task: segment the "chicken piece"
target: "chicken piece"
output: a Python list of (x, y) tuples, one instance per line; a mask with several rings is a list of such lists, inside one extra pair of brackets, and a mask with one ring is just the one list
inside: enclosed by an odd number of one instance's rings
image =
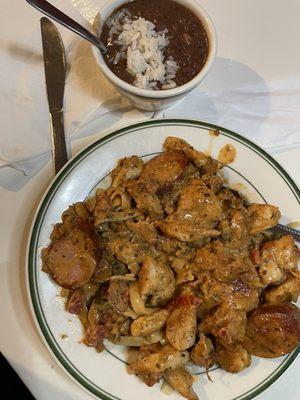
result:
[(192, 266), (192, 272), (197, 276), (199, 272), (206, 271), (210, 271), (212, 277), (220, 282), (229, 282), (235, 279), (238, 279), (244, 271), (248, 271), (248, 265), (245, 261), (244, 253), (240, 251), (233, 251), (224, 246), (222, 242), (218, 240), (211, 242), (196, 251), (195, 257)]
[(261, 285), (261, 281), (259, 276), (255, 268), (252, 264), (249, 258), (247, 253), (244, 253), (241, 248), (240, 253), (237, 248), (235, 251), (231, 251), (225, 248), (225, 262), (223, 267), (219, 267), (215, 269), (212, 273), (213, 278), (221, 282), (229, 283), (236, 280), (241, 280), (246, 282), (252, 286)]
[(219, 231), (215, 229), (216, 224), (222, 219), (222, 212), (220, 203), (215, 194), (202, 183), (201, 180), (193, 179), (190, 183), (190, 185), (185, 188), (181, 194), (178, 207), (175, 213), (169, 216), (164, 221), (159, 221), (155, 224), (167, 235), (182, 241), (192, 242), (205, 238), (219, 235)]
[(218, 240), (211, 242), (196, 251), (196, 252), (193, 264), (193, 272), (202, 271), (211, 271), (223, 267), (226, 261), (226, 257), (224, 249), (224, 246), (222, 242)]
[(286, 280), (281, 284), (266, 291), (265, 295), (266, 303), (274, 305), (283, 303), (288, 302), (296, 302), (300, 293), (300, 270), (292, 271), (292, 274), (288, 276)]
[(129, 182), (126, 188), (137, 204), (137, 207), (147, 212), (151, 218), (162, 218), (163, 212), (159, 199), (157, 195), (157, 191), (166, 185), (176, 181), (183, 172), (187, 165), (187, 159), (184, 153), (180, 151), (171, 151), (155, 157), (147, 162), (138, 180)]
[[(109, 197), (104, 189), (98, 189), (96, 193), (94, 206), (93, 211), (94, 220), (94, 224), (97, 228), (99, 226), (107, 219), (108, 215), (112, 208), (112, 205), (110, 197)], [(88, 202), (90, 210), (92, 210), (91, 201)]]
[(198, 400), (198, 397), (194, 391), (192, 386), (194, 380), (192, 375), (182, 367), (174, 370), (169, 370), (164, 373), (164, 377), (166, 380), (172, 387), (174, 389), (178, 392), (184, 397), (189, 400)]
[(215, 194), (202, 183), (201, 180), (193, 179), (190, 184), (183, 192), (180, 198), (179, 205), (179, 209), (194, 212), (197, 214), (201, 214), (201, 218), (207, 219), (214, 222), (219, 220), (222, 216), (221, 206)]
[(149, 215), (150, 218), (155, 219), (163, 218), (163, 210), (158, 197), (156, 193), (150, 191), (154, 188), (148, 188), (149, 184), (145, 182), (137, 180), (138, 181), (131, 181), (126, 185), (126, 189), (135, 201), (138, 209), (142, 210)]
[(158, 189), (157, 194), (160, 200), (162, 206), (164, 210), (167, 215), (173, 214), (176, 210), (178, 204), (179, 198), (184, 188), (187, 187), (192, 179), (202, 179), (200, 174), (196, 167), (190, 164), (184, 169), (184, 170), (180, 176), (176, 181), (168, 183), (169, 184), (164, 185)]
[(202, 182), (211, 190), (216, 194), (222, 189), (223, 185), (223, 180), (217, 175), (212, 175), (206, 174), (201, 177)]
[(163, 304), (172, 297), (175, 289), (175, 280), (174, 275), (171, 269), (166, 265), (156, 260), (149, 255), (145, 257), (143, 264), (139, 273), (139, 278), (138, 285), (142, 300), (149, 304), (150, 307), (154, 307)]
[(196, 250), (194, 259), (188, 268), (191, 273), (197, 277), (204, 276), (202, 272), (210, 272), (210, 274), (202, 284), (206, 287), (212, 278), (220, 282), (231, 282), (235, 280), (242, 280), (255, 287), (258, 285), (262, 286), (260, 278), (255, 268), (250, 259), (248, 249), (233, 249), (224, 245), (222, 241), (218, 240), (214, 240)]
[(168, 309), (172, 311), (173, 310), (179, 308), (183, 306), (192, 306), (196, 308), (198, 308), (202, 302), (202, 299), (200, 298), (199, 291), (193, 286), (194, 282), (190, 285), (182, 285), (178, 287), (176, 293), (168, 304)]
[(191, 253), (191, 249), (188, 245), (187, 243), (171, 238), (169, 238), (163, 235), (158, 235), (158, 236), (154, 244), (155, 247), (158, 251), (167, 253), (167, 255), (171, 256), (182, 257), (180, 256), (185, 256), (190, 253)]
[(263, 263), (259, 268), (259, 273), (261, 277), (262, 281), (265, 285), (266, 286), (270, 284), (277, 284), (283, 281), (285, 277), (285, 276), (282, 270), (274, 263)]
[(107, 298), (110, 303), (111, 304), (114, 311), (121, 314), (126, 312), (128, 309), (130, 305), (129, 285), (128, 282), (127, 282), (119, 280), (114, 280), (116, 281), (110, 281), (110, 282), (107, 294)]
[(228, 249), (235, 249), (240, 250), (247, 247), (249, 243), (249, 235), (247, 226), (246, 221), (245, 213), (240, 210), (231, 209), (227, 214), (227, 219), (223, 220), (219, 225), (218, 228), (221, 232), (222, 239), (224, 243)]
[(170, 311), (162, 309), (164, 310), (159, 310), (147, 315), (138, 318), (133, 321), (131, 325), (131, 334), (134, 336), (147, 336), (155, 332), (160, 330), (165, 325)]
[(202, 302), (197, 312), (201, 315), (205, 312), (214, 307), (222, 303), (227, 300), (230, 296), (232, 291), (230, 287), (227, 283), (220, 282), (212, 278), (210, 274), (206, 272), (199, 274), (197, 281), (199, 288), (199, 292), (201, 296)]
[(87, 212), (85, 208), (81, 203), (77, 203), (69, 208), (62, 216), (62, 224), (56, 224), (51, 235), (51, 242), (49, 246), (43, 250), (42, 254), (43, 266), (43, 270), (49, 273), (56, 282), (61, 286), (68, 289), (75, 289), (80, 287), (89, 281), (93, 274), (97, 263), (96, 256), (96, 243), (97, 239), (92, 226), (89, 221)]
[(200, 324), (200, 332), (207, 334), (212, 334), (218, 341), (220, 343), (226, 346), (236, 343), (238, 341), (243, 339), (245, 334), (247, 321), (246, 318), (246, 312), (242, 310), (236, 309), (233, 305), (226, 303), (222, 303), (217, 309), (204, 318)]
[(151, 245), (153, 245), (158, 238), (158, 234), (156, 229), (154, 225), (150, 223), (145, 221), (141, 221), (135, 222), (130, 221), (126, 223), (128, 224), (127, 225), (131, 231), (138, 235), (139, 237), (147, 243)]
[(258, 307), (260, 291), (257, 289), (249, 286), (248, 284), (241, 280), (235, 280), (230, 283), (230, 287), (233, 292), (228, 297), (228, 301), (235, 305), (235, 308), (247, 312), (249, 312), (253, 310)]
[(269, 358), (279, 357), (290, 352), (295, 349), (300, 340), (300, 310), (295, 306), (291, 304), (285, 304), (281, 305), (271, 305), (261, 306), (255, 310), (247, 321), (246, 336), (242, 344), (243, 346), (249, 353), (260, 357)]
[(189, 348), (194, 344), (196, 336), (197, 316), (197, 310), (195, 305), (182, 305), (172, 311), (167, 321), (166, 334), (167, 339), (172, 345), (174, 347), (179, 350), (185, 350)]
[(162, 252), (168, 253), (170, 259), (177, 259), (182, 256), (185, 257), (187, 253), (191, 253), (191, 250), (185, 243), (160, 235), (154, 224), (146, 221), (139, 221), (137, 222), (128, 222), (127, 224), (130, 230), (135, 233), (139, 240), (142, 240), (153, 247), (150, 248), (154, 255), (158, 250), (162, 256)]
[(265, 284), (272, 284), (281, 282), (284, 279), (285, 275), (284, 273), (290, 270), (296, 269), (299, 258), (299, 252), (297, 247), (292, 236), (284, 236), (280, 238), (280, 239), (268, 242), (264, 244), (261, 253), (261, 262), (259, 270), (262, 279)]
[(118, 165), (115, 169), (113, 169), (110, 175), (112, 180), (112, 187), (116, 187), (122, 185), (126, 181), (130, 179), (137, 179), (142, 172), (144, 164), (142, 160), (137, 156), (133, 156), (129, 157), (126, 157), (119, 160)]
[(217, 196), (221, 204), (223, 213), (224, 213), (225, 217), (230, 216), (230, 213), (232, 213), (232, 210), (240, 211), (243, 213), (247, 212), (246, 211), (246, 207), (247, 203), (245, 199), (241, 196), (236, 191), (226, 187), (222, 188), (217, 194)]
[(191, 358), (193, 362), (197, 365), (205, 368), (208, 369), (213, 365), (215, 360), (214, 353), (214, 347), (212, 341), (203, 334), (201, 334), (198, 342), (194, 347), (191, 353)]
[[(262, 289), (264, 289), (266, 285), (262, 282), (261, 278), (257, 269), (251, 262), (251, 260), (249, 263), (249, 259), (245, 258), (246, 263), (245, 264), (245, 269), (239, 277), (236, 278), (236, 280), (241, 280), (247, 284), (250, 288), (258, 290), (259, 294), (260, 294)], [(247, 271), (246, 268), (247, 268), (249, 269)]]
[(118, 260), (123, 263), (127, 265), (130, 270), (134, 270), (138, 269), (139, 264), (144, 260), (145, 254), (145, 249), (142, 243), (132, 240), (131, 241), (125, 238), (116, 238), (109, 241), (107, 247), (116, 258)]
[(237, 373), (250, 366), (251, 364), (251, 355), (239, 344), (226, 348), (221, 345), (217, 342), (216, 349), (216, 357), (221, 366), (225, 371), (233, 373)]
[(299, 260), (299, 251), (292, 236), (286, 235), (277, 240), (272, 241), (265, 243), (262, 249), (262, 258), (263, 262), (275, 262), (283, 270), (291, 270), (297, 268), (297, 264)]
[(149, 186), (153, 187), (152, 192), (157, 191), (158, 188), (164, 185), (171, 183), (175, 181), (180, 177), (184, 170), (187, 166), (187, 158), (182, 151), (173, 150), (168, 152), (163, 153), (153, 158), (147, 162), (144, 168), (139, 180), (149, 182)]
[[(200, 286), (199, 289), (203, 294), (204, 303), (214, 300), (212, 304), (216, 305), (232, 297), (233, 293), (237, 291), (236, 295), (246, 296), (245, 301), (250, 301), (250, 305), (256, 302), (257, 296), (257, 288), (261, 288), (261, 282), (257, 272), (246, 253), (239, 252), (226, 249), (220, 241), (214, 241), (196, 251), (195, 259), (188, 269), (192, 275), (196, 276)], [(256, 280), (260, 281), (257, 284)]]
[(153, 386), (162, 376), (165, 371), (170, 370), (174, 370), (179, 368), (186, 364), (189, 360), (189, 353), (186, 351), (179, 351), (174, 348), (170, 345), (163, 346), (155, 345), (151, 345), (149, 346), (145, 346), (140, 348), (140, 352), (137, 359), (131, 364), (129, 368), (130, 372), (137, 374), (148, 386)]
[(184, 140), (176, 137), (167, 137), (164, 143), (164, 148), (166, 151), (177, 150), (183, 151), (191, 162), (204, 173), (214, 174), (216, 172), (221, 168), (222, 168), (222, 164), (208, 156), (204, 153), (196, 150)]
[(250, 234), (253, 235), (264, 231), (274, 226), (278, 223), (281, 216), (279, 208), (268, 204), (253, 204), (248, 207), (247, 211), (248, 217), (248, 223)]

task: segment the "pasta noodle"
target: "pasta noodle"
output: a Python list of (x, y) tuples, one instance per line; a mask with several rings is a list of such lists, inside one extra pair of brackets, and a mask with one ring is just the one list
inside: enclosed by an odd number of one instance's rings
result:
[(131, 283), (130, 288), (130, 299), (131, 305), (134, 311), (139, 315), (143, 315), (151, 313), (156, 309), (150, 308), (146, 308), (143, 301), (142, 302), (137, 282), (133, 283)]

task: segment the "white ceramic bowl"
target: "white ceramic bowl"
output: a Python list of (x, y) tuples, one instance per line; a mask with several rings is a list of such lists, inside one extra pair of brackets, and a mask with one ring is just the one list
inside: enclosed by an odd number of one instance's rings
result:
[[(118, 78), (109, 68), (104, 61), (101, 51), (97, 48), (93, 46), (93, 52), (99, 66), (106, 77), (118, 90), (121, 94), (125, 96), (138, 108), (151, 111), (161, 110), (173, 106), (181, 100), (203, 80), (213, 65), (215, 59), (217, 48), (217, 41), (216, 32), (212, 20), (208, 15), (199, 5), (195, 0), (175, 0), (182, 4), (194, 12), (202, 22), (207, 33), (209, 42), (209, 51), (207, 59), (203, 67), (197, 76), (187, 83), (181, 86), (172, 89), (156, 91), (138, 88)], [(110, 0), (100, 11), (95, 20), (93, 28), (95, 34), (99, 35), (101, 31), (104, 22), (112, 13), (117, 8), (123, 4), (128, 2), (128, 0)]]

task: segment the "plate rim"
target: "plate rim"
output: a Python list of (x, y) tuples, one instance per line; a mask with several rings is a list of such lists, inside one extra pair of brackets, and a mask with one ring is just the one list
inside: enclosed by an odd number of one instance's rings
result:
[[(194, 119), (178, 118), (171, 118), (169, 119), (158, 119), (139, 122), (122, 127), (111, 131), (106, 135), (90, 144), (83, 149), (71, 159), (69, 161), (60, 172), (50, 183), (38, 205), (31, 227), (27, 245), (26, 264), (26, 277), (27, 293), (29, 300), (31, 311), (34, 318), (35, 324), (42, 339), (49, 351), (57, 362), (65, 371), (70, 378), (83, 389), (98, 399), (109, 400), (128, 400), (125, 398), (121, 399), (96, 386), (75, 367), (65, 354), (58, 344), (57, 340), (53, 336), (43, 312), (39, 297), (35, 276), (36, 271), (35, 264), (36, 251), (35, 246), (46, 205), (50, 202), (57, 189), (63, 181), (66, 176), (92, 151), (96, 148), (100, 147), (117, 137), (125, 135), (133, 131), (137, 131), (148, 128), (152, 126), (165, 126), (167, 125), (188, 126), (221, 131), (223, 135), (232, 138), (245, 145), (268, 162), (288, 185), (294, 195), (300, 207), (300, 190), (292, 178), (276, 160), (254, 142), (236, 132), (218, 125)], [(300, 345), (294, 351), (287, 355), (279, 366), (267, 377), (261, 382), (253, 388), (231, 400), (251, 400), (270, 386), (283, 374), (296, 358), (300, 351)]]

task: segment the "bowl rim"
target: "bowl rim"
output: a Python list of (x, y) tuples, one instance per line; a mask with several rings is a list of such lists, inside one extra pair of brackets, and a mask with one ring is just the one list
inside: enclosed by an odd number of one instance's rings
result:
[[(155, 99), (163, 99), (181, 95), (188, 92), (198, 85), (204, 78), (210, 70), (216, 57), (218, 44), (216, 30), (213, 21), (206, 11), (202, 8), (196, 0), (172, 0), (185, 6), (195, 13), (195, 14), (202, 22), (207, 33), (209, 42), (209, 47), (208, 56), (203, 67), (195, 77), (185, 84), (174, 88), (156, 91), (147, 89), (142, 89), (126, 82), (112, 72), (105, 62), (101, 52), (97, 47), (92, 46), (92, 51), (99, 66), (106, 78), (119, 88), (133, 95), (146, 98)], [(93, 33), (98, 33), (95, 27), (102, 22), (101, 15), (107, 13), (103, 19), (105, 21), (107, 17), (111, 14), (111, 10), (107, 12), (108, 9), (114, 9), (113, 5), (116, 3), (120, 4), (129, 2), (126, 0), (120, 2), (120, 0), (109, 0), (100, 10), (96, 16), (93, 28)], [(117, 4), (115, 8), (119, 7)]]

